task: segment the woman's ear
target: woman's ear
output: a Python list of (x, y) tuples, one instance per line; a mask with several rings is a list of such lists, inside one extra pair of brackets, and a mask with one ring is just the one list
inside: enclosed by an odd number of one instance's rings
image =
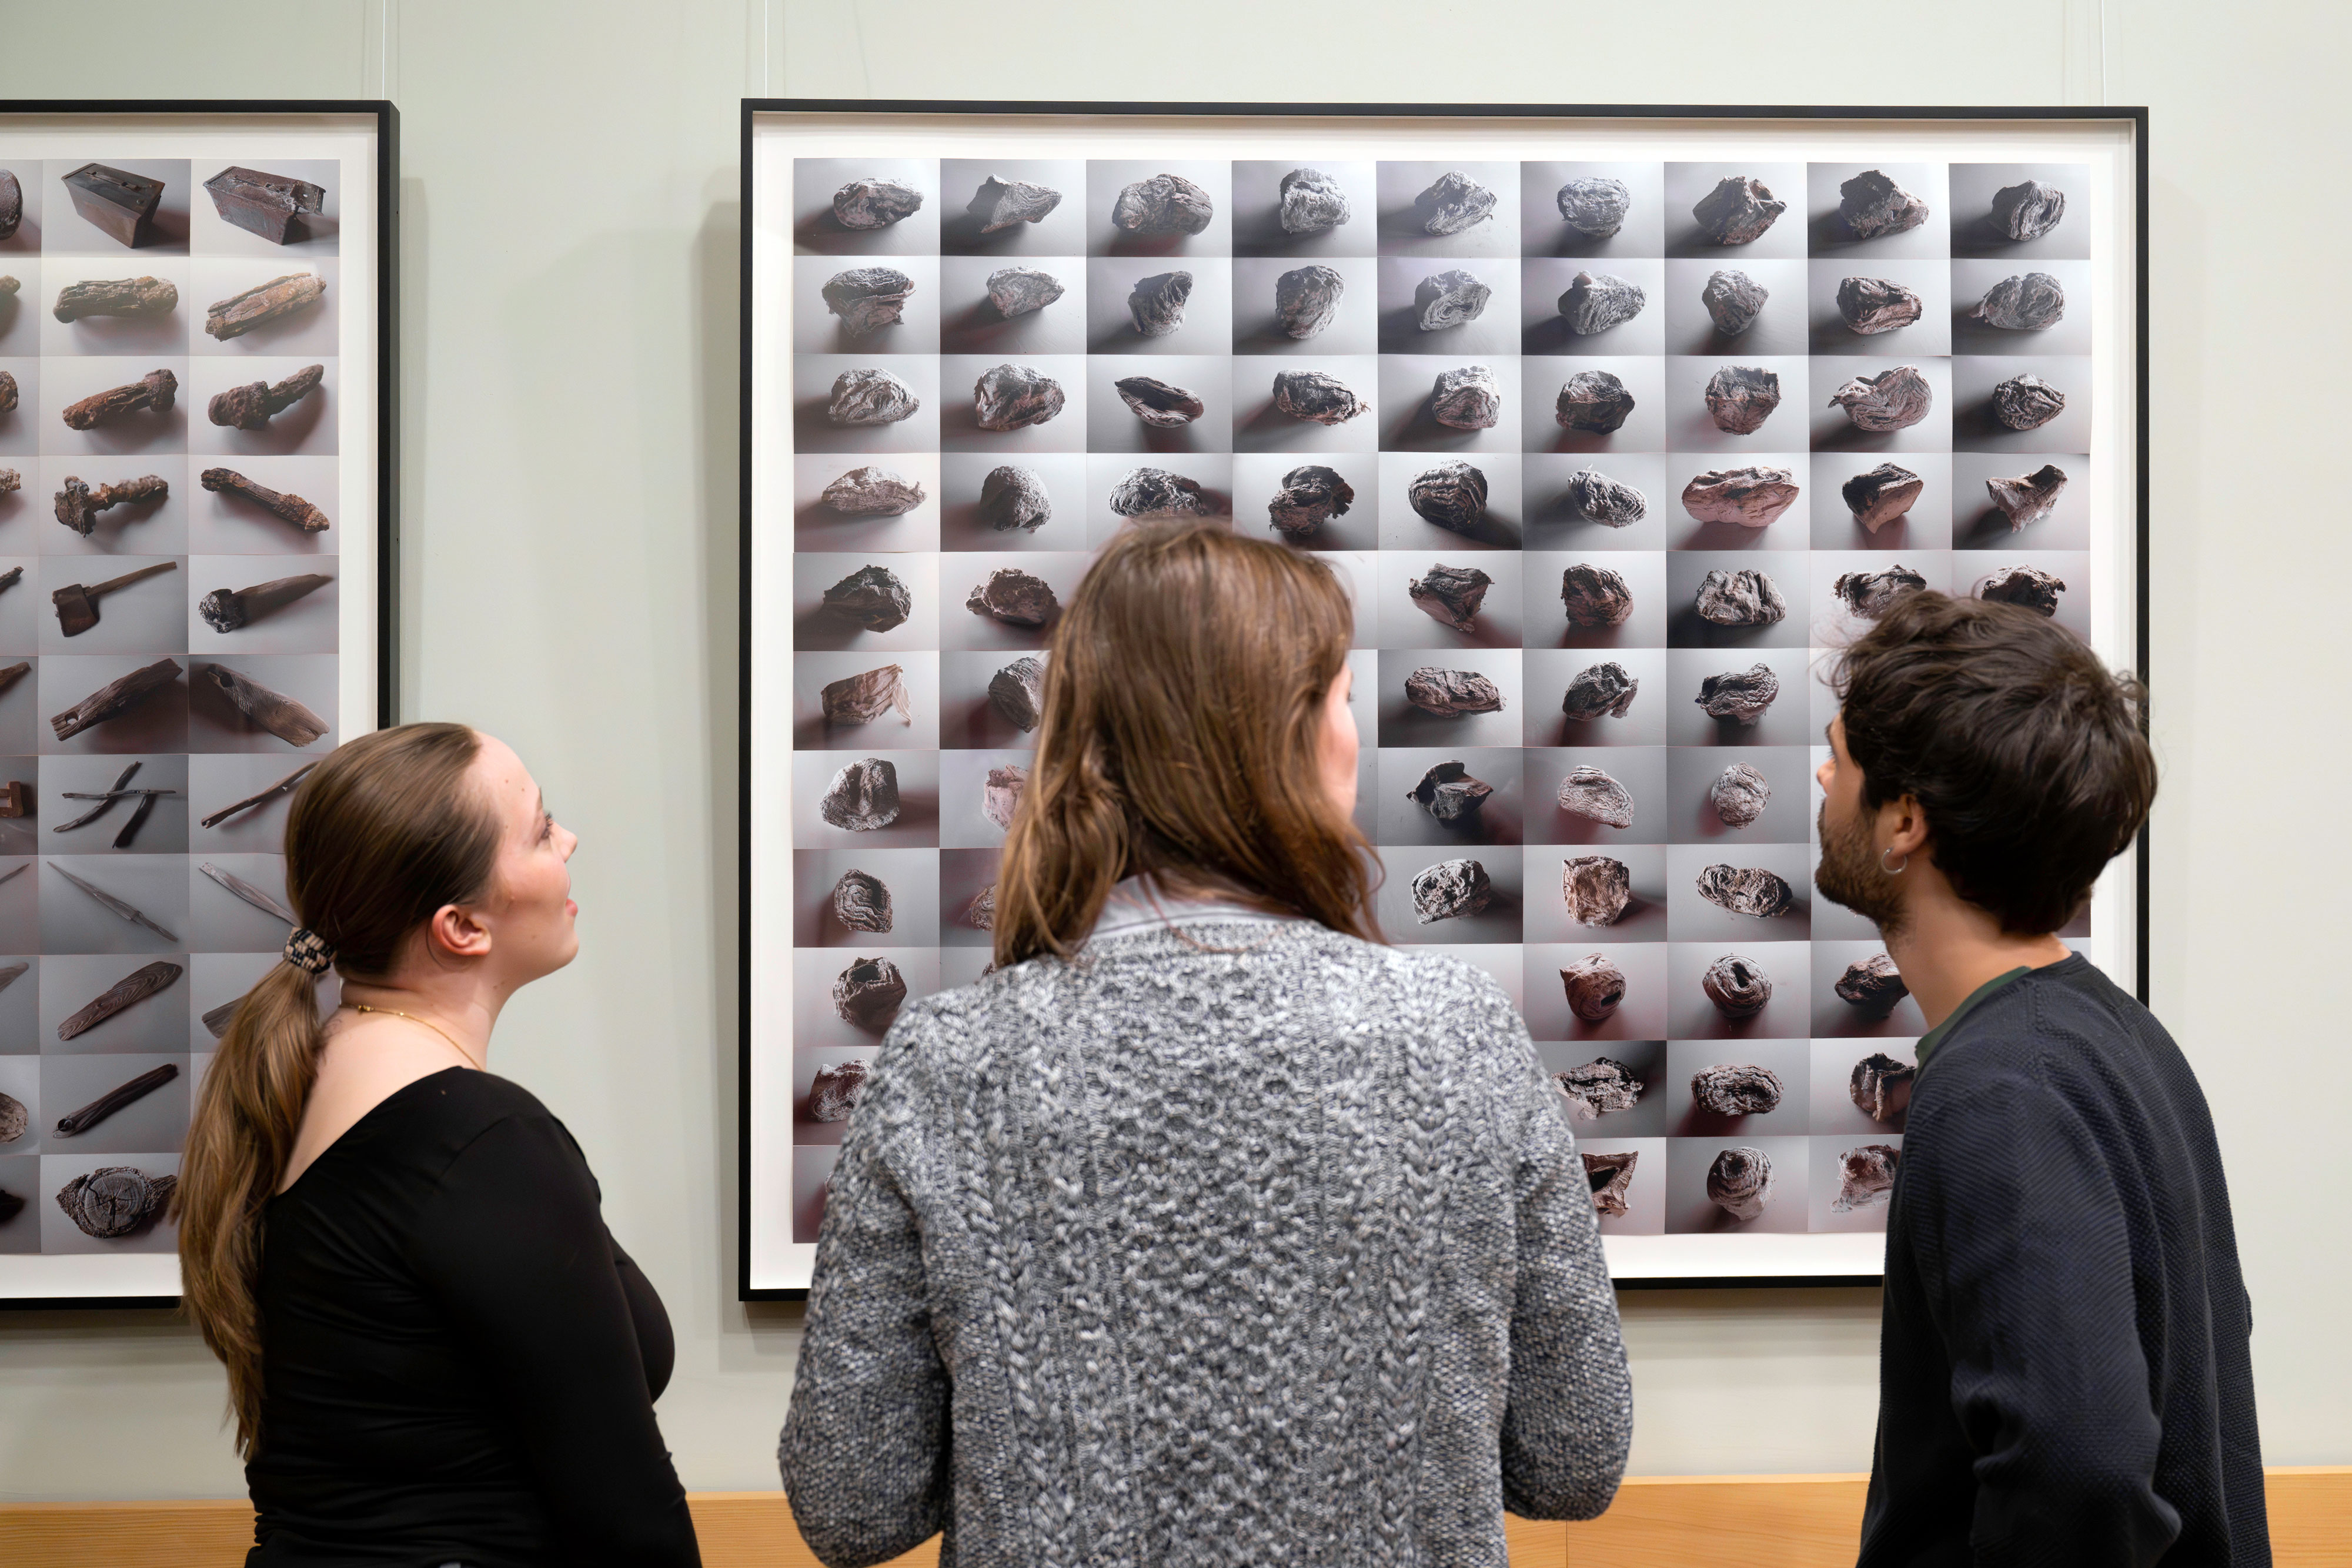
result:
[(447, 904), (436, 911), (426, 924), (426, 942), (436, 955), (476, 959), (488, 955), (494, 944), (489, 927), (478, 919), (473, 910), (459, 904)]

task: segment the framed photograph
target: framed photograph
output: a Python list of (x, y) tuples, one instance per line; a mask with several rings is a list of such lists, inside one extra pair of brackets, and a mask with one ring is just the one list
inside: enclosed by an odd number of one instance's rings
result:
[[(2125, 667), (2146, 668), (2146, 113), (2136, 110), (1818, 110), (899, 103), (751, 99), (743, 105), (741, 1296), (772, 1300), (806, 1290), (831, 1168), (871, 1059), (901, 999), (980, 976), (1009, 791), (1054, 616), (1097, 549), (1134, 518), (1181, 511), (1325, 556), (1355, 592), (1361, 827), (1384, 862), (1383, 930), (1486, 968), (1520, 1005), (1584, 1151), (1612, 1271), (1624, 1284), (1874, 1281), (1921, 1019), (1869, 925), (1815, 894), (1817, 786), (1838, 651), (1898, 595), (1924, 588), (2032, 605)], [(2119, 859), (2065, 940), (2145, 996), (2145, 849)], [(1415, 872), (1475, 858), (1496, 896), (1460, 919), (1414, 907)], [(1488, 785), (1476, 810), (1434, 810), (1452, 779)]]
[(181, 1294), (174, 1229), (167, 1215), (194, 1095), (235, 1004), (275, 961), (290, 928), (281, 840), (293, 784), (340, 741), (392, 721), (394, 695), (395, 111), (388, 102), (0, 101), (0, 1306), (171, 1305)]

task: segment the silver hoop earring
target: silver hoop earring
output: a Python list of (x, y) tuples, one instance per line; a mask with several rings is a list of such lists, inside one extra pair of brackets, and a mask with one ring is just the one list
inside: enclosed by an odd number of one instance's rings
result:
[(1887, 856), (1893, 852), (1890, 845), (1887, 849), (1883, 851), (1879, 859), (1879, 864), (1883, 873), (1889, 875), (1898, 875), (1907, 869), (1907, 853), (1904, 856), (1902, 864), (1890, 866), (1886, 863)]

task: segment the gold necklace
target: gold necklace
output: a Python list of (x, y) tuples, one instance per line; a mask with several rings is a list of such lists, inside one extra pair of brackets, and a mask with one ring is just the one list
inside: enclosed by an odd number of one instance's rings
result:
[(427, 1019), (396, 1009), (381, 1009), (363, 1004), (344, 1004), (359, 1014), (373, 1013), (400, 1018), (422, 1025), (439, 1034), (456, 1050), (470, 1067), (478, 1071), (486, 1071), (458, 1041), (446, 1030)]

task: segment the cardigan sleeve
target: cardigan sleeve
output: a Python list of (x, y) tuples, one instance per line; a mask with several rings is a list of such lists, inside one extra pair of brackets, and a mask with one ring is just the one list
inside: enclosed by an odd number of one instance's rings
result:
[(885, 1135), (899, 1090), (908, 1024), (902, 1019), (879, 1057), (845, 1134), (822, 1219), (798, 1368), (778, 1454), (782, 1479), (803, 1540), (827, 1568), (865, 1568), (907, 1552), (943, 1529), (950, 1491), (950, 1379), (934, 1342), (919, 1230), (914, 1210), (884, 1156)]

